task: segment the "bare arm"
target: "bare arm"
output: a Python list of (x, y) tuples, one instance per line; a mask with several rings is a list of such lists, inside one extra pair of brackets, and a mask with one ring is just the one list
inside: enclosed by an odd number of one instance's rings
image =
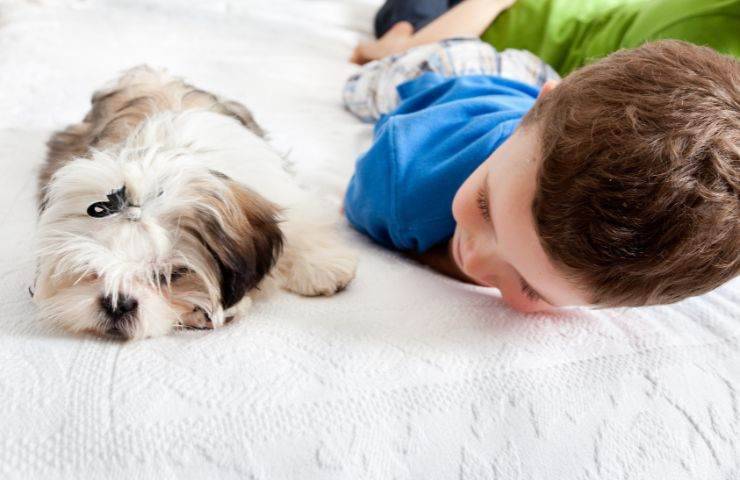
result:
[(414, 34), (409, 41), (408, 48), (434, 42), (448, 38), (466, 36), (479, 37), (494, 20), (504, 11), (514, 4), (516, 0), (465, 0), (454, 7)]
[(514, 4), (516, 0), (465, 0), (454, 7), (417, 32), (413, 33), (413, 27), (407, 22), (400, 22), (393, 27), (381, 38), (375, 41), (360, 43), (356, 48), (351, 59), (354, 63), (362, 64), (404, 51), (410, 48), (454, 37), (479, 37), (486, 29), (501, 13)]

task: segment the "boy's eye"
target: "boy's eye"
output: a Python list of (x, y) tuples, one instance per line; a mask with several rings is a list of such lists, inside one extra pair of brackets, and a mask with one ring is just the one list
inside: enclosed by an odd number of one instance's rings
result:
[(527, 298), (531, 301), (535, 302), (541, 300), (540, 296), (524, 279), (520, 279), (521, 290)]
[(485, 221), (490, 221), (490, 213), (488, 200), (487, 193), (485, 188), (485, 184), (477, 191), (477, 202), (479, 210), (482, 216)]

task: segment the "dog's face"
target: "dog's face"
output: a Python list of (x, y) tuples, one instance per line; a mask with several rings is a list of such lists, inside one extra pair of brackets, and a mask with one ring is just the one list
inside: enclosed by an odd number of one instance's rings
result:
[(43, 316), (73, 331), (87, 331), (103, 335), (138, 338), (163, 334), (178, 325), (223, 324), (225, 310), (239, 302), (247, 291), (257, 286), (273, 265), (283, 246), (276, 207), (262, 197), (218, 172), (212, 171), (182, 150), (131, 146), (115, 151), (93, 152), (93, 159), (76, 159), (60, 168), (47, 186), (39, 227), (39, 273), (34, 294)]

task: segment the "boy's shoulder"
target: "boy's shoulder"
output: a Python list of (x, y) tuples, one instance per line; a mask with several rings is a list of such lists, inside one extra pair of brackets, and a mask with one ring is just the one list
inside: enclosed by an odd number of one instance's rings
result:
[(503, 77), (486, 75), (470, 75), (455, 77), (446, 77), (432, 72), (428, 72), (416, 78), (403, 83), (397, 87), (400, 99), (400, 104), (389, 116), (410, 111), (417, 111), (433, 105), (441, 105), (454, 102), (465, 101), (472, 101), (485, 102), (495, 108), (502, 109), (521, 105), (513, 102), (517, 100), (532, 103), (537, 97), (540, 91), (537, 87)]
[(385, 246), (397, 249), (423, 251), (450, 236), (455, 225), (451, 212), (452, 199), (462, 183), (495, 149), (513, 133), (522, 118), (534, 103), (538, 90), (533, 87), (497, 77), (477, 76), (447, 78), (434, 74), (428, 74), (399, 86), (402, 101), (397, 109), (380, 119), (376, 126), (375, 137), (371, 148), (359, 158), (345, 198), (345, 210), (348, 218), (354, 226)]

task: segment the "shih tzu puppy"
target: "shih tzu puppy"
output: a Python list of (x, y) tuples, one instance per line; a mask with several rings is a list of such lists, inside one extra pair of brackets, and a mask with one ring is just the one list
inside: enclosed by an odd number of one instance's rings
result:
[(245, 312), (255, 291), (271, 282), (300, 295), (331, 295), (345, 287), (354, 277), (356, 258), (338, 239), (316, 199), (298, 185), (280, 157), (264, 139), (264, 133), (244, 106), (196, 88), (155, 69), (144, 66), (128, 70), (121, 78), (94, 94), (91, 109), (83, 121), (54, 134), (49, 141), (48, 157), (39, 177), (38, 273), (34, 294), (42, 316), (73, 331), (128, 338), (138, 338), (161, 335), (177, 327), (215, 328)]

